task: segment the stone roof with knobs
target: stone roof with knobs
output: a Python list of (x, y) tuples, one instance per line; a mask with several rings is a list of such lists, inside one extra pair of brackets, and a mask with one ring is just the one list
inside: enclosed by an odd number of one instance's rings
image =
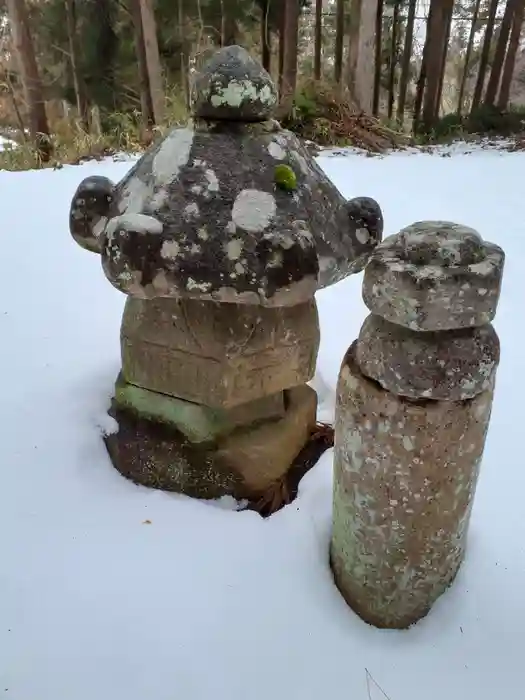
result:
[(269, 75), (243, 48), (232, 46), (217, 51), (193, 83), (193, 122), (182, 128), (174, 128), (144, 154), (116, 187), (107, 178), (89, 178), (80, 184), (71, 204), (70, 226), (73, 237), (86, 248), (101, 253), (104, 272), (112, 284), (126, 294), (144, 298), (163, 297), (187, 297), (270, 306), (293, 305), (312, 297), (315, 291), (362, 269), (382, 236), (383, 220), (380, 205), (366, 196), (347, 201), (320, 168), (299, 139), (270, 118), (277, 101), (276, 89)]

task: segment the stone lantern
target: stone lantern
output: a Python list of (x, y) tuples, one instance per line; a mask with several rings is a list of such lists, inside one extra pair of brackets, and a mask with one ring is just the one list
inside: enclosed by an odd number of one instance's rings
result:
[(362, 269), (382, 236), (382, 212), (374, 200), (364, 197), (346, 201), (297, 137), (271, 118), (278, 98), (271, 78), (244, 49), (233, 45), (216, 52), (194, 83), (192, 123), (172, 129), (138, 161), (117, 185), (102, 177), (87, 177), (79, 186), (71, 203), (70, 226), (72, 236), (82, 247), (100, 254), (104, 272), (111, 284), (128, 296), (121, 326), (122, 371), (117, 380), (112, 412), (120, 428), (105, 439), (114, 467), (138, 483), (201, 497), (233, 496), (254, 499), (285, 474), (308, 439), (316, 420), (316, 393), (306, 384), (314, 375), (319, 342), (319, 327), (314, 292)]

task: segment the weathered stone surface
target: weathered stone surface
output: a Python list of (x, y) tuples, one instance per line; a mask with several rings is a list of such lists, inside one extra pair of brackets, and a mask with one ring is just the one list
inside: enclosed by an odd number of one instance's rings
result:
[[(276, 90), (266, 72), (239, 47), (228, 47), (218, 52), (196, 83), (195, 108), (198, 118), (183, 128), (174, 128), (149, 149), (111, 191), (111, 202), (95, 215), (77, 191), (73, 203), (76, 238), (80, 244), (101, 252), (103, 268), (110, 282), (122, 292), (142, 298), (165, 297), (202, 299), (269, 306), (291, 306), (311, 298), (319, 287), (324, 287), (362, 270), (382, 235), (383, 221), (379, 205), (365, 196), (346, 201), (296, 135), (282, 129), (277, 121), (268, 119)], [(90, 177), (79, 185), (81, 194), (94, 187)]]
[(126, 304), (121, 329), (122, 369), (124, 378), (131, 384), (216, 408), (230, 408), (309, 381), (314, 376), (319, 343), (319, 327), (315, 300), (294, 307), (268, 308), (190, 300), (157, 299), (143, 300), (129, 297)]
[(416, 331), (435, 331), (485, 325), (493, 320), (499, 299), (505, 254), (499, 246), (483, 241), (477, 232), (467, 227), (449, 222), (429, 221), (415, 223), (385, 240), (374, 252), (366, 269), (363, 287), (363, 298), (370, 311), (388, 320)]
[(165, 424), (137, 418), (132, 412), (119, 409), (112, 409), (119, 427), (118, 432), (105, 436), (105, 442), (113, 464), (120, 473), (138, 483), (151, 487), (184, 493), (190, 496), (204, 498), (215, 498), (229, 494), (237, 498), (256, 498), (265, 492), (272, 483), (284, 476), (308, 439), (316, 419), (316, 394), (309, 386), (301, 386), (286, 392), (286, 414), (281, 420), (261, 424), (253, 428), (240, 428), (213, 447), (192, 444), (178, 432)]
[(277, 103), (277, 91), (272, 79), (259, 63), (241, 46), (227, 46), (216, 52), (203, 68), (194, 81), (192, 88), (192, 111), (196, 117), (208, 120), (261, 121), (268, 119)]
[(424, 401), (414, 402), (389, 393), (362, 375), (355, 361), (355, 343), (344, 358), (338, 382), (335, 435), (334, 514), (331, 548), (331, 562), (337, 586), (351, 607), (366, 621), (378, 627), (405, 628), (419, 620), (452, 582), (463, 559), (471, 509), (490, 416), (493, 387), (471, 400), (459, 402)]
[[(284, 131), (256, 135), (247, 127), (214, 131), (194, 131), (191, 127), (172, 130), (165, 139), (146, 153), (124, 179), (116, 186), (110, 219), (105, 230), (102, 254), (104, 271), (110, 282), (124, 293), (144, 298), (159, 296), (196, 298), (270, 306), (293, 305), (312, 297), (318, 287), (326, 286), (362, 269), (382, 234), (382, 226), (377, 226), (379, 208), (377, 204), (366, 236), (371, 206), (363, 207), (362, 200), (347, 202), (292, 133)], [(296, 189), (288, 192), (276, 184), (275, 167), (284, 163), (293, 170), (297, 180)]]
[(239, 427), (258, 423), (262, 421), (282, 418), (285, 413), (284, 392), (264, 397), (255, 401), (243, 404), (228, 410), (215, 409), (132, 385), (126, 382), (121, 374), (116, 382), (114, 402), (119, 409), (127, 409), (142, 418), (173, 426), (192, 443), (209, 443), (229, 434)]
[(107, 222), (107, 218), (111, 205), (114, 185), (108, 178), (100, 176), (91, 176), (86, 178), (81, 182), (72, 198), (69, 222), (71, 234), (75, 241), (82, 247), (92, 252), (101, 253), (101, 235)]
[(478, 328), (441, 332), (416, 332), (386, 321), (375, 315), (369, 315), (360, 330), (355, 359), (364, 375), (377, 381), (384, 388), (396, 394), (416, 399), (425, 398), (429, 399), (458, 401), (472, 398), (490, 387), (500, 356), (499, 338), (491, 324)]

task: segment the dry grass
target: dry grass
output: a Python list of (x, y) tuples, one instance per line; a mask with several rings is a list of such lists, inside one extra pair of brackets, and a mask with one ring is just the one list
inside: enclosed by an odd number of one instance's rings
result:
[(0, 152), (0, 170), (14, 171), (45, 168), (45, 167), (56, 168), (68, 164), (77, 164), (89, 159), (100, 159), (120, 153), (139, 153), (149, 146), (156, 136), (172, 126), (184, 122), (187, 118), (188, 112), (177, 94), (167, 98), (166, 122), (152, 130), (145, 130), (140, 125), (140, 113), (136, 113), (111, 115), (111, 125), (103, 132), (97, 129), (85, 130), (77, 119), (63, 119), (53, 120), (50, 124), (51, 134), (52, 158), (45, 164), (33, 144), (18, 137), (18, 143), (6, 144)]
[(331, 85), (309, 80), (302, 84), (296, 95), (292, 112), (282, 120), (282, 124), (304, 138), (326, 146), (354, 146), (375, 153), (382, 153), (388, 150), (402, 147), (408, 145), (410, 141), (406, 134), (393, 130), (374, 117), (359, 111), (346, 94), (342, 93)]

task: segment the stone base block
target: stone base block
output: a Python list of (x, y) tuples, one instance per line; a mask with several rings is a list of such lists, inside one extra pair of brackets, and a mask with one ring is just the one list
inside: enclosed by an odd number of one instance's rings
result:
[(320, 337), (317, 310), (314, 300), (291, 307), (271, 308), (239, 304), (192, 300), (157, 299), (145, 300), (129, 297), (126, 303), (121, 329), (122, 372), (126, 381), (137, 386), (215, 408), (231, 408), (308, 382), (314, 376)]
[(209, 443), (231, 433), (238, 427), (256, 424), (262, 421), (277, 420), (284, 417), (285, 413), (284, 391), (279, 393), (229, 409), (215, 409), (128, 384), (120, 374), (116, 384), (114, 401), (117, 408), (128, 410), (143, 418), (173, 426), (185, 436), (191, 443)]
[(389, 393), (361, 373), (355, 361), (355, 343), (344, 358), (339, 378), (337, 394), (334, 458), (333, 528), (331, 546), (331, 564), (337, 586), (349, 604), (366, 622), (382, 628), (407, 628), (425, 615), (436, 600), (454, 580), (464, 556), (468, 525), (491, 411), (493, 387), (470, 400), (455, 402), (424, 401), (416, 402)]
[(271, 484), (285, 475), (296, 457), (305, 445), (316, 422), (317, 397), (315, 391), (305, 384), (285, 392), (286, 411), (283, 418), (258, 424), (254, 427), (241, 427), (226, 437), (218, 439), (214, 445), (192, 443), (179, 431), (164, 422), (142, 418), (134, 412), (114, 405), (112, 413), (118, 424), (118, 432), (105, 436), (106, 445), (114, 466), (122, 474), (137, 483), (156, 488), (183, 493), (193, 497), (212, 498), (229, 495), (239, 498), (255, 499), (264, 494)]

